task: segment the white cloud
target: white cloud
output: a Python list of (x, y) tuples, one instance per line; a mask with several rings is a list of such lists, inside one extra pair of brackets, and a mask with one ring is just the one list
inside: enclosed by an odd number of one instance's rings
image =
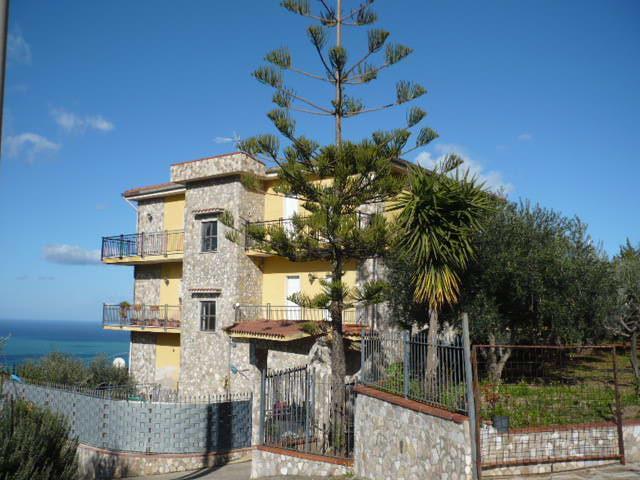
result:
[(241, 139), (239, 135), (236, 134), (236, 132), (233, 132), (232, 136), (217, 136), (214, 138), (214, 142), (218, 144), (237, 143)]
[(6, 142), (7, 154), (12, 157), (24, 156), (26, 163), (33, 163), (40, 153), (56, 151), (60, 149), (61, 145), (50, 140), (40, 135), (30, 132), (26, 132), (16, 135), (7, 137)]
[(26, 41), (22, 35), (18, 30), (17, 32), (9, 33), (8, 37), (7, 52), (8, 57), (10, 60), (25, 64), (30, 65), (32, 61), (32, 57), (30, 45)]
[(92, 265), (100, 263), (100, 250), (88, 250), (76, 245), (60, 244), (53, 244), (49, 245), (46, 245), (43, 250), (44, 259), (53, 263), (68, 265)]
[(533, 138), (533, 134), (531, 133), (526, 132), (518, 135), (517, 138), (518, 141), (531, 141)]
[(484, 183), (486, 188), (493, 191), (498, 191), (507, 194), (514, 190), (514, 186), (504, 179), (501, 172), (493, 170), (486, 171), (484, 167), (477, 161), (473, 159), (464, 147), (452, 144), (439, 144), (435, 146), (435, 155), (431, 152), (425, 151), (421, 152), (415, 159), (416, 163), (427, 168), (432, 168), (442, 161), (447, 154), (456, 153), (465, 161), (459, 168), (463, 171), (468, 170), (470, 174), (477, 177), (480, 181)]
[(60, 108), (52, 108), (50, 112), (55, 122), (67, 132), (75, 132), (82, 133), (89, 129), (105, 132), (111, 131), (115, 128), (114, 124), (100, 115), (88, 115), (84, 116), (73, 113)]

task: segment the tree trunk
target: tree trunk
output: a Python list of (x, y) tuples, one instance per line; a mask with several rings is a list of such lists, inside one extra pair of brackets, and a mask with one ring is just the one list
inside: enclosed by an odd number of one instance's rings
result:
[(631, 347), (630, 356), (633, 372), (635, 377), (636, 389), (636, 394), (640, 394), (640, 366), (638, 356), (638, 332), (636, 329), (631, 335)]
[[(336, 71), (335, 86), (336, 84), (335, 101), (335, 134), (336, 146), (340, 147), (342, 143), (342, 112), (343, 90), (342, 80), (340, 71)], [(339, 47), (342, 45), (342, 0), (337, 0), (336, 11), (336, 46)]]
[(502, 374), (507, 361), (510, 357), (512, 350), (509, 348), (504, 348), (497, 345), (495, 335), (491, 334), (489, 336), (489, 343), (491, 346), (488, 350), (488, 377), (492, 383), (499, 383), (501, 380)]
[[(331, 369), (331, 391), (333, 411), (337, 415), (344, 403), (346, 367), (346, 359), (342, 325), (342, 315), (344, 307), (344, 298), (333, 298), (330, 305), (331, 322), (330, 347)], [(342, 282), (342, 276), (343, 260), (339, 256), (334, 262), (332, 276), (332, 281), (338, 282)], [(333, 418), (338, 418), (335, 414)]]
[(428, 392), (435, 392), (438, 361), (438, 353), (437, 349), (438, 341), (438, 330), (439, 326), (438, 315), (438, 311), (434, 309), (430, 309), (429, 314), (429, 322), (427, 342), (427, 360), (425, 376), (426, 384), (426, 388)]

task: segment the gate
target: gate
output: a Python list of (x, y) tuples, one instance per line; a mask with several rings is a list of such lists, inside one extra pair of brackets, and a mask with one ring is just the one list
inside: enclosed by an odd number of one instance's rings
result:
[(262, 377), (260, 416), (261, 441), (263, 445), (338, 458), (353, 458), (353, 443), (355, 396), (352, 384), (345, 385), (341, 392), (333, 392), (329, 375), (321, 375), (305, 366), (281, 371), (271, 372)]
[(618, 459), (624, 463), (624, 447), (622, 431), (622, 417), (615, 346), (499, 346), (475, 345), (472, 354), (474, 373), (474, 394), (476, 401), (476, 441), (478, 448), (478, 470), (504, 467), (563, 462), (577, 462)]

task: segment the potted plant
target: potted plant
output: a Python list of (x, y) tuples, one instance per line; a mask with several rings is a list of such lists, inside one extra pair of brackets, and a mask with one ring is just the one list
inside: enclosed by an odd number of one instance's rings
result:
[(126, 324), (129, 314), (129, 310), (131, 306), (127, 301), (123, 301), (119, 303), (120, 311), (121, 324)]

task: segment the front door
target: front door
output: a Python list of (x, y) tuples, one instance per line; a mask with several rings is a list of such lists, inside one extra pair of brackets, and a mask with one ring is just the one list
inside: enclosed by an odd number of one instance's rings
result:
[(287, 320), (301, 320), (301, 309), (298, 305), (288, 299), (293, 294), (300, 292), (301, 290), (300, 276), (296, 275), (291, 275), (286, 277), (286, 292)]

